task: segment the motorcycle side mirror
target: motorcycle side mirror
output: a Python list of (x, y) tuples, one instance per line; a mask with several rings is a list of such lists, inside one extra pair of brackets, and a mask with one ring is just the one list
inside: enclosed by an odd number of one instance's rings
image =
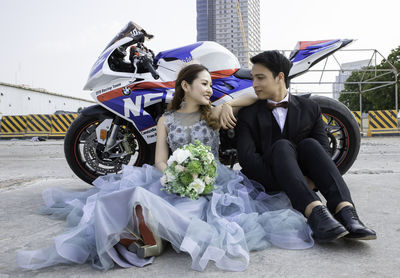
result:
[(154, 36), (155, 35), (149, 34), (143, 29), (141, 31), (147, 39), (152, 39)]
[(154, 35), (148, 34), (144, 35), (149, 39), (151, 39), (155, 36)]

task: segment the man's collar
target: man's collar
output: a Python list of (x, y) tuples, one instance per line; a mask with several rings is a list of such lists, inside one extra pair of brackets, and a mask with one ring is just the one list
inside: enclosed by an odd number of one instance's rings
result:
[(277, 102), (273, 101), (274, 100), (267, 99), (267, 101), (275, 104), (280, 103), (285, 101), (288, 102), (289, 100), (289, 93), (287, 92), (286, 96), (281, 101)]

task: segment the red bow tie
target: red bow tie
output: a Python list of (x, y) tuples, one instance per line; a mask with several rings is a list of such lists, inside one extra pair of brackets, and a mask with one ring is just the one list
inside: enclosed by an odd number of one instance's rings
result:
[(288, 108), (288, 101), (282, 101), (284, 102), (276, 103), (267, 102), (267, 108), (272, 111), (274, 109), (278, 107)]

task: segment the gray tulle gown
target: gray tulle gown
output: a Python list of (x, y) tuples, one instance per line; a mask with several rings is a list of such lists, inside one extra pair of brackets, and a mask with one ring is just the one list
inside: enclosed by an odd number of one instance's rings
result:
[[(76, 263), (80, 264), (90, 261), (95, 268), (105, 270), (111, 268), (116, 264), (122, 267), (143, 266), (152, 262), (154, 258), (142, 259), (119, 244), (120, 236), (129, 228), (138, 231), (132, 220), (134, 208), (138, 203), (143, 207), (145, 220), (153, 232), (169, 242), (176, 251), (189, 253), (192, 259), (192, 269), (203, 271), (211, 260), (219, 268), (232, 271), (243, 271), (249, 266), (249, 251), (264, 249), (272, 245), (289, 249), (301, 249), (313, 246), (311, 231), (300, 213), (292, 209), (289, 199), (284, 193), (269, 195), (264, 192), (261, 185), (249, 180), (238, 171), (233, 171), (218, 162), (216, 188), (212, 194), (193, 200), (161, 191), (160, 178), (163, 174), (150, 164), (139, 167), (125, 166), (122, 173), (100, 177), (94, 181), (94, 188), (84, 192), (68, 192), (55, 188), (47, 190), (43, 193), (46, 207), (45, 212), (59, 218), (66, 218), (68, 229), (56, 238), (53, 246), (44, 249), (31, 251), (19, 251), (17, 255), (17, 264), (23, 268), (36, 269), (60, 263)], [(167, 141), (172, 151), (181, 146), (197, 139), (210, 146), (214, 155), (218, 158), (219, 133), (207, 126), (205, 121), (201, 120), (198, 112), (187, 114), (176, 112), (166, 112), (164, 116), (168, 134)]]

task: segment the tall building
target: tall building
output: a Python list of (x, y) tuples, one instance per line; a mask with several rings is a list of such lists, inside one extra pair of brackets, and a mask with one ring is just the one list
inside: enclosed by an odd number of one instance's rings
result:
[[(197, 41), (203, 41), (208, 40), (217, 42), (229, 49), (234, 55), (238, 57), (241, 66), (245, 67), (249, 66), (248, 58), (260, 50), (260, 0), (197, 0)], [(244, 34), (246, 45), (243, 41)], [(242, 27), (240, 23), (242, 21)]]
[(346, 63), (341, 64), (341, 67), (342, 71), (340, 71), (339, 75), (335, 77), (335, 82), (332, 87), (333, 91), (333, 98), (337, 100), (339, 99), (340, 94), (345, 88), (344, 83), (346, 82), (347, 78), (351, 76), (353, 70), (359, 70), (365, 67), (369, 66), (370, 60), (359, 60), (361, 61), (357, 61)]

